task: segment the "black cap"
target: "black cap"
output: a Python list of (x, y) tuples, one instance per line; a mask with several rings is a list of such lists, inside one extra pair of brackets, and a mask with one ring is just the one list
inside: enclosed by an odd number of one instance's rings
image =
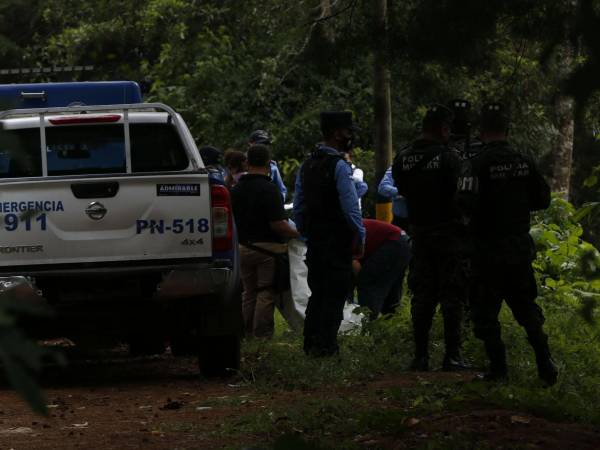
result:
[(199, 152), (205, 166), (218, 165), (222, 156), (222, 152), (217, 148), (213, 146), (204, 146), (199, 149)]
[(427, 111), (423, 120), (423, 124), (424, 128), (427, 127), (445, 125), (451, 125), (454, 117), (452, 110), (441, 104), (433, 104), (429, 106)]
[(256, 144), (269, 145), (272, 143), (272, 139), (270, 135), (267, 131), (258, 129), (252, 132), (249, 138), (249, 143), (252, 144)]
[(471, 103), (467, 100), (463, 99), (454, 99), (449, 102), (449, 107), (455, 114), (458, 112), (466, 111), (470, 111), (471, 107)]
[(459, 136), (468, 135), (471, 127), (471, 104), (468, 100), (462, 99), (454, 99), (449, 102), (449, 107), (452, 111), (454, 115), (454, 118), (451, 125), (451, 130), (454, 135)]
[(481, 122), (480, 126), (482, 131), (507, 131), (509, 126), (510, 116), (508, 109), (504, 104), (497, 102), (489, 102), (484, 105), (481, 112)]
[(326, 111), (320, 113), (320, 122), (323, 135), (327, 135), (331, 132), (338, 129), (347, 129), (351, 131), (359, 131), (359, 128), (353, 125), (352, 112), (348, 111)]

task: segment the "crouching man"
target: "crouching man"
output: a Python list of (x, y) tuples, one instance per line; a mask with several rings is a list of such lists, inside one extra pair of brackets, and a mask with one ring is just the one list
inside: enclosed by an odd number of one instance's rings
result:
[(271, 154), (265, 145), (254, 145), (247, 152), (248, 171), (231, 190), (233, 210), (240, 242), (241, 270), (243, 289), (243, 302), (242, 307), (245, 326), (247, 336), (271, 338), (274, 330), (274, 310), (277, 294), (274, 287), (276, 268), (276, 255), (288, 252), (285, 242), (287, 238), (299, 237), (299, 233), (286, 220), (282, 197), (276, 185), (270, 179), (270, 169)]
[(392, 313), (399, 304), (402, 296), (402, 287), (406, 268), (410, 259), (410, 251), (409, 238), (402, 229), (386, 222), (364, 218), (364, 224), (366, 231), (366, 237), (365, 248), (363, 257), (353, 262), (354, 273), (356, 277), (359, 305), (370, 309), (372, 320), (380, 314)]

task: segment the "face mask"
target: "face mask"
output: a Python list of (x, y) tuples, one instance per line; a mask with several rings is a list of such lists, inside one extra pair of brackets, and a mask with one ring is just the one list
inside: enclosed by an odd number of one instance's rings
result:
[(354, 136), (351, 134), (342, 137), (342, 141), (341, 142), (343, 147), (343, 151), (347, 152), (348, 154), (353, 149), (354, 143)]

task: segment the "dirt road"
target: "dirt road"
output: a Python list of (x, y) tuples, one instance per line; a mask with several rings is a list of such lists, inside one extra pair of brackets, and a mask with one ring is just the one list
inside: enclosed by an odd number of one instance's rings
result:
[[(368, 405), (384, 411), (402, 411), (403, 406), (388, 395), (389, 389), (401, 390), (415, 381), (415, 374), (404, 374), (364, 385), (360, 388), (343, 388), (316, 392), (276, 391), (267, 393), (237, 380), (209, 381), (198, 378), (195, 360), (165, 357), (134, 360), (122, 356), (103, 360), (82, 360), (73, 362), (67, 371), (52, 371), (46, 375), (45, 386), (49, 410), (49, 417), (35, 416), (5, 384), (0, 387), (0, 449), (152, 449), (261, 448), (267, 441), (271, 442), (284, 432), (292, 432), (310, 439), (311, 431), (304, 421), (296, 423), (295, 409), (305, 407), (308, 401), (316, 402), (324, 399)], [(453, 436), (468, 436), (493, 448), (593, 449), (600, 448), (600, 432), (590, 427), (552, 422), (523, 413), (479, 406), (465, 411), (445, 411), (425, 417), (402, 416), (397, 427), (362, 434), (340, 429), (340, 441), (350, 438), (355, 448), (381, 448), (390, 449), (421, 448), (433, 437), (437, 440), (449, 439), (447, 448), (453, 448)], [(455, 382), (464, 382), (468, 376), (453, 376)], [(329, 412), (321, 409), (323, 417), (313, 419), (326, 421)], [(441, 374), (430, 374), (432, 381)]]
[(72, 362), (68, 370), (54, 370), (47, 374), (44, 382), (49, 411), (48, 418), (33, 415), (19, 397), (4, 385), (0, 393), (0, 449), (108, 449), (219, 448), (225, 445), (244, 444), (221, 435), (218, 430), (228, 418), (243, 413), (237, 408), (221, 405), (217, 408), (212, 405), (230, 397), (241, 398), (249, 392), (249, 388), (241, 388), (231, 382), (202, 380), (198, 377), (196, 360), (164, 357), (133, 360), (123, 357), (101, 360), (83, 360)]

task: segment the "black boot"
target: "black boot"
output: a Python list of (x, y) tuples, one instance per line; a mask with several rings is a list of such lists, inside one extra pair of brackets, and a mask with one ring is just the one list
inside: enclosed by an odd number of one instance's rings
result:
[(536, 359), (538, 370), (538, 374), (539, 378), (543, 381), (549, 386), (556, 384), (558, 377), (558, 368), (554, 361), (549, 355), (542, 358), (538, 358), (536, 354)]
[(552, 386), (557, 383), (558, 375), (558, 368), (552, 358), (546, 341), (544, 346), (544, 344), (534, 347), (538, 372), (538, 377), (548, 386)]
[(552, 358), (548, 344), (548, 337), (541, 331), (537, 333), (529, 333), (529, 340), (534, 350), (535, 354), (538, 371), (538, 375), (541, 380), (549, 386), (556, 384), (558, 377), (558, 368)]
[(422, 326), (414, 328), (415, 351), (415, 355), (408, 370), (417, 371), (429, 371), (429, 356), (428, 352), (429, 330)]
[(456, 371), (469, 370), (472, 366), (465, 362), (460, 353), (462, 330), (462, 308), (447, 308), (443, 310), (444, 328), (444, 338), (446, 351), (442, 367), (443, 371)]
[(483, 375), (482, 379), (485, 381), (506, 381), (508, 378), (508, 371), (506, 361), (506, 351), (503, 343), (500, 339), (499, 341), (485, 341), (485, 346), (486, 352), (490, 361), (489, 371)]

